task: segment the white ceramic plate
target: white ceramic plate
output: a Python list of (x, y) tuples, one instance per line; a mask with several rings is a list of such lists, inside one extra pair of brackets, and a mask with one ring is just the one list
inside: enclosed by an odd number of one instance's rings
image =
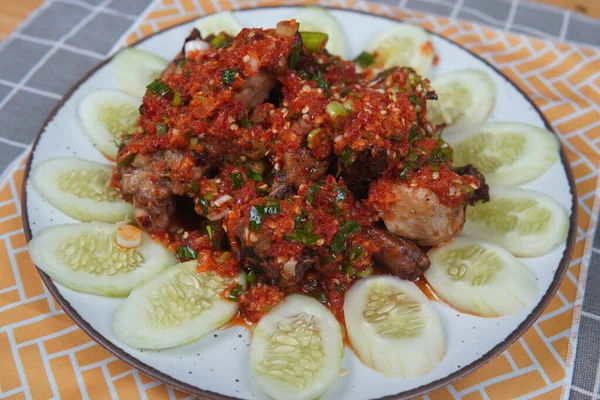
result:
[[(435, 389), (473, 370), (503, 351), (531, 325), (547, 305), (557, 289), (568, 265), (576, 230), (576, 216), (573, 211), (574, 199), (573, 180), (563, 152), (561, 160), (540, 177), (524, 186), (550, 195), (572, 214), (568, 242), (543, 257), (524, 259), (525, 263), (535, 272), (540, 290), (536, 304), (513, 317), (487, 319), (460, 313), (444, 304), (435, 303), (445, 329), (448, 355), (429, 374), (415, 379), (390, 379), (364, 366), (350, 349), (346, 349), (342, 367), (350, 370), (349, 374), (339, 380), (323, 399), (363, 400), (392, 396), (398, 398), (412, 397)], [(159, 351), (138, 350), (120, 343), (111, 331), (112, 316), (122, 300), (78, 293), (53, 282), (42, 272), (43, 280), (68, 314), (91, 336), (110, 351), (149, 375), (205, 399), (229, 398), (260, 399), (267, 398), (256, 386), (248, 362), (250, 335), (244, 328), (238, 326), (217, 332), (191, 344), (172, 349)], [(87, 138), (77, 118), (77, 107), (83, 97), (92, 90), (118, 88), (112, 65), (108, 62), (101, 65), (81, 81), (64, 99), (50, 117), (34, 146), (27, 170), (51, 157), (74, 156), (101, 162), (107, 162)], [(432, 74), (467, 68), (481, 69), (491, 75), (498, 88), (497, 104), (489, 120), (523, 122), (550, 129), (540, 112), (512, 83), (491, 66), (458, 45), (434, 35), (432, 42), (441, 61)], [(362, 51), (375, 33), (398, 22), (382, 17), (347, 10), (331, 10), (342, 26), (348, 49), (347, 57), (354, 57)], [(26, 178), (24, 202), (24, 224), (28, 239), (42, 229), (52, 225), (77, 222), (59, 211), (41, 197)], [(193, 24), (186, 23), (154, 35), (135, 46), (170, 59), (178, 52)], [(249, 9), (236, 12), (240, 20), (248, 27), (274, 27), (278, 21), (288, 18), (295, 9), (286, 7)]]

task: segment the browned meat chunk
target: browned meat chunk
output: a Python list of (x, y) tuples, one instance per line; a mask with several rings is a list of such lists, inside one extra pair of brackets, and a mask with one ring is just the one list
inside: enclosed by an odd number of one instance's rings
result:
[(374, 254), (374, 259), (383, 266), (387, 268), (391, 274), (402, 279), (415, 280), (421, 276), (430, 266), (430, 262), (426, 255), (417, 247), (415, 243), (407, 239), (396, 236), (383, 229), (375, 228), (369, 229), (369, 234), (376, 239), (381, 248), (380, 252)]

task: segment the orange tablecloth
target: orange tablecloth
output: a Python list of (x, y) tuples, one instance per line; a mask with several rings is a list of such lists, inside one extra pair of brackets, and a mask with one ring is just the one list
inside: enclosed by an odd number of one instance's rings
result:
[[(579, 231), (574, 256), (559, 292), (538, 322), (518, 341), (505, 352), (477, 371), (428, 396), (433, 399), (461, 396), (466, 399), (506, 399), (521, 396), (559, 399), (564, 384), (570, 381), (574, 344), (589, 250), (585, 245), (586, 232), (594, 227), (598, 210), (594, 209), (600, 153), (597, 145), (600, 140), (600, 113), (597, 106), (600, 102), (600, 77), (593, 74), (600, 69), (599, 50), (561, 44), (510, 34), (473, 24), (453, 21), (443, 18), (403, 12), (397, 9), (370, 3), (323, 1), (326, 5), (360, 10), (410, 20), (457, 42), (494, 64), (530, 96), (553, 124), (560, 136), (575, 174), (579, 199)], [(42, 399), (57, 396), (67, 399), (87, 397), (101, 399), (117, 396), (124, 399), (182, 397), (186, 396), (136, 371), (104, 350), (73, 324), (47, 293), (27, 253), (20, 217), (20, 190), (23, 174), (22, 164), (10, 176), (8, 182), (0, 192), (0, 327), (0, 394), (24, 387), (32, 397)], [(231, 8), (233, 1), (181, 0), (177, 7), (169, 0), (163, 0), (145, 19), (127, 42), (132, 43), (144, 36), (177, 23), (216, 11), (215, 3), (224, 9)], [(303, 4), (308, 2), (260, 1), (239, 0), (235, 3), (243, 9), (258, 5)], [(25, 398), (21, 392), (10, 398)]]

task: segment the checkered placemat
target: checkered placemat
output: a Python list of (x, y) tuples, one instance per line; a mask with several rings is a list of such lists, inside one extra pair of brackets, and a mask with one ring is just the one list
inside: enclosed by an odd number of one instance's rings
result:
[[(49, 112), (74, 82), (95, 65), (122, 45), (174, 24), (225, 7), (283, 3), (279, 0), (255, 1), (162, 0), (150, 4), (151, 0), (49, 0), (0, 45), (0, 169), (5, 186), (0, 184), (0, 343), (0, 398), (180, 398), (185, 396), (135, 371), (103, 350), (73, 324), (49, 297), (27, 255), (20, 219), (19, 193), (23, 170), (17, 161), (30, 144)], [(595, 49), (504, 34), (502, 30), (576, 43), (600, 45), (600, 22), (558, 9), (516, 0), (379, 0), (369, 5), (347, 0), (326, 3), (406, 18), (459, 42), (497, 66), (531, 96), (560, 133), (576, 175), (580, 211), (579, 232), (574, 258), (559, 293), (537, 324), (506, 352), (481, 369), (448, 387), (431, 394), (430, 398), (505, 398), (542, 396), (548, 398), (571, 397), (575, 399), (598, 398), (600, 383), (600, 340), (600, 291), (591, 289), (583, 294), (590, 252), (585, 250), (586, 238), (593, 237), (598, 211), (595, 205), (600, 142), (600, 55)], [(600, 250), (591, 251), (588, 288), (600, 286)], [(459, 18), (496, 27), (492, 29), (455, 21)], [(405, 12), (398, 12), (390, 6), (399, 6)], [(600, 249), (600, 237), (593, 246)], [(443, 18), (424, 15), (423, 11)]]

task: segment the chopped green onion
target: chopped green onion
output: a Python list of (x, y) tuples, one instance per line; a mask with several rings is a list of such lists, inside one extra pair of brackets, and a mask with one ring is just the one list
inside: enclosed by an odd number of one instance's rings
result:
[(327, 112), (333, 121), (336, 117), (340, 116), (345, 117), (349, 115), (348, 111), (342, 104), (337, 101), (331, 101), (326, 107), (326, 112)]
[(238, 189), (243, 183), (243, 177), (241, 173), (239, 172), (235, 172), (230, 175), (232, 181), (233, 189)]
[(316, 196), (318, 192), (323, 185), (324, 184), (317, 183), (309, 186), (305, 200), (308, 204), (313, 204)]
[(345, 168), (348, 168), (354, 161), (351, 156), (351, 152), (349, 147), (346, 147), (343, 151), (341, 155), (342, 161)]
[(356, 232), (360, 231), (360, 226), (357, 221), (353, 220), (348, 220), (343, 223), (338, 232), (334, 238), (331, 244), (331, 248), (334, 254), (338, 254), (345, 250), (346, 246), (346, 241), (349, 236)]
[(195, 149), (199, 142), (199, 138), (197, 137), (191, 137), (189, 143), (189, 148), (191, 149)]
[(158, 80), (155, 80), (148, 85), (147, 84), (147, 89), (162, 97), (163, 97), (171, 91), (171, 89), (166, 85)]
[(420, 99), (416, 96), (414, 95), (410, 95), (408, 98), (412, 105), (418, 105), (420, 103)]
[(160, 137), (166, 135), (168, 130), (168, 125), (165, 123), (160, 122), (162, 123), (156, 123), (156, 132), (158, 137)]
[(307, 140), (308, 144), (308, 148), (311, 149), (313, 148), (313, 143), (314, 139), (319, 132), (320, 132), (320, 128), (315, 128), (317, 129), (313, 129), (308, 135)]
[(233, 42), (233, 37), (230, 36), (223, 32), (218, 35), (214, 37), (210, 44), (213, 48), (217, 49), (229, 47)]
[(230, 68), (227, 68), (223, 71), (221, 81), (224, 85), (230, 85), (233, 81), (237, 73), (238, 72), (234, 69)]
[(207, 234), (209, 238), (211, 241), (212, 243), (214, 236), (214, 232), (212, 222), (209, 222), (206, 226)]
[(306, 246), (314, 245), (320, 238), (318, 235), (310, 233), (299, 231), (294, 231), (289, 235), (284, 235), (284, 239), (291, 242), (296, 242)]
[(413, 152), (411, 152), (407, 157), (409, 160), (414, 161), (418, 158), (418, 154), (417, 154)]
[(350, 277), (354, 276), (357, 272), (352, 263), (359, 257), (363, 254), (363, 250), (361, 246), (354, 248), (353, 248), (348, 251), (347, 260), (343, 267), (343, 270), (344, 274)]
[(174, 106), (179, 106), (181, 103), (181, 96), (179, 92), (175, 91), (174, 94), (174, 96), (171, 102), (171, 105)]
[(249, 227), (251, 231), (256, 232), (260, 231), (260, 225), (261, 227), (263, 217), (269, 215), (275, 215), (280, 213), (280, 207), (278, 202), (273, 199), (267, 198), (264, 205), (256, 205), (251, 208), (250, 217), (250, 222)]
[(363, 68), (369, 67), (373, 64), (375, 60), (374, 56), (371, 53), (364, 51), (361, 54), (354, 59), (354, 63), (358, 65)]
[(215, 259), (216, 262), (220, 264), (228, 260), (233, 255), (228, 251), (224, 251), (220, 256)]
[(232, 288), (228, 295), (227, 298), (232, 301), (237, 301), (239, 297), (243, 292), (243, 288), (241, 284), (236, 284), (233, 289)]
[(257, 282), (258, 278), (256, 272), (253, 270), (252, 270), (247, 274), (246, 279), (249, 284), (254, 284)]
[(357, 271), (355, 274), (356, 276), (360, 278), (364, 278), (370, 276), (373, 272), (373, 268), (372, 266), (368, 266), (364, 271)]
[(322, 51), (326, 44), (328, 40), (328, 36), (326, 33), (318, 32), (299, 32), (302, 38), (305, 46), (307, 50), (311, 53)]
[(182, 259), (197, 259), (198, 255), (198, 253), (188, 245), (184, 245), (186, 246), (178, 246), (177, 249), (177, 255)]

